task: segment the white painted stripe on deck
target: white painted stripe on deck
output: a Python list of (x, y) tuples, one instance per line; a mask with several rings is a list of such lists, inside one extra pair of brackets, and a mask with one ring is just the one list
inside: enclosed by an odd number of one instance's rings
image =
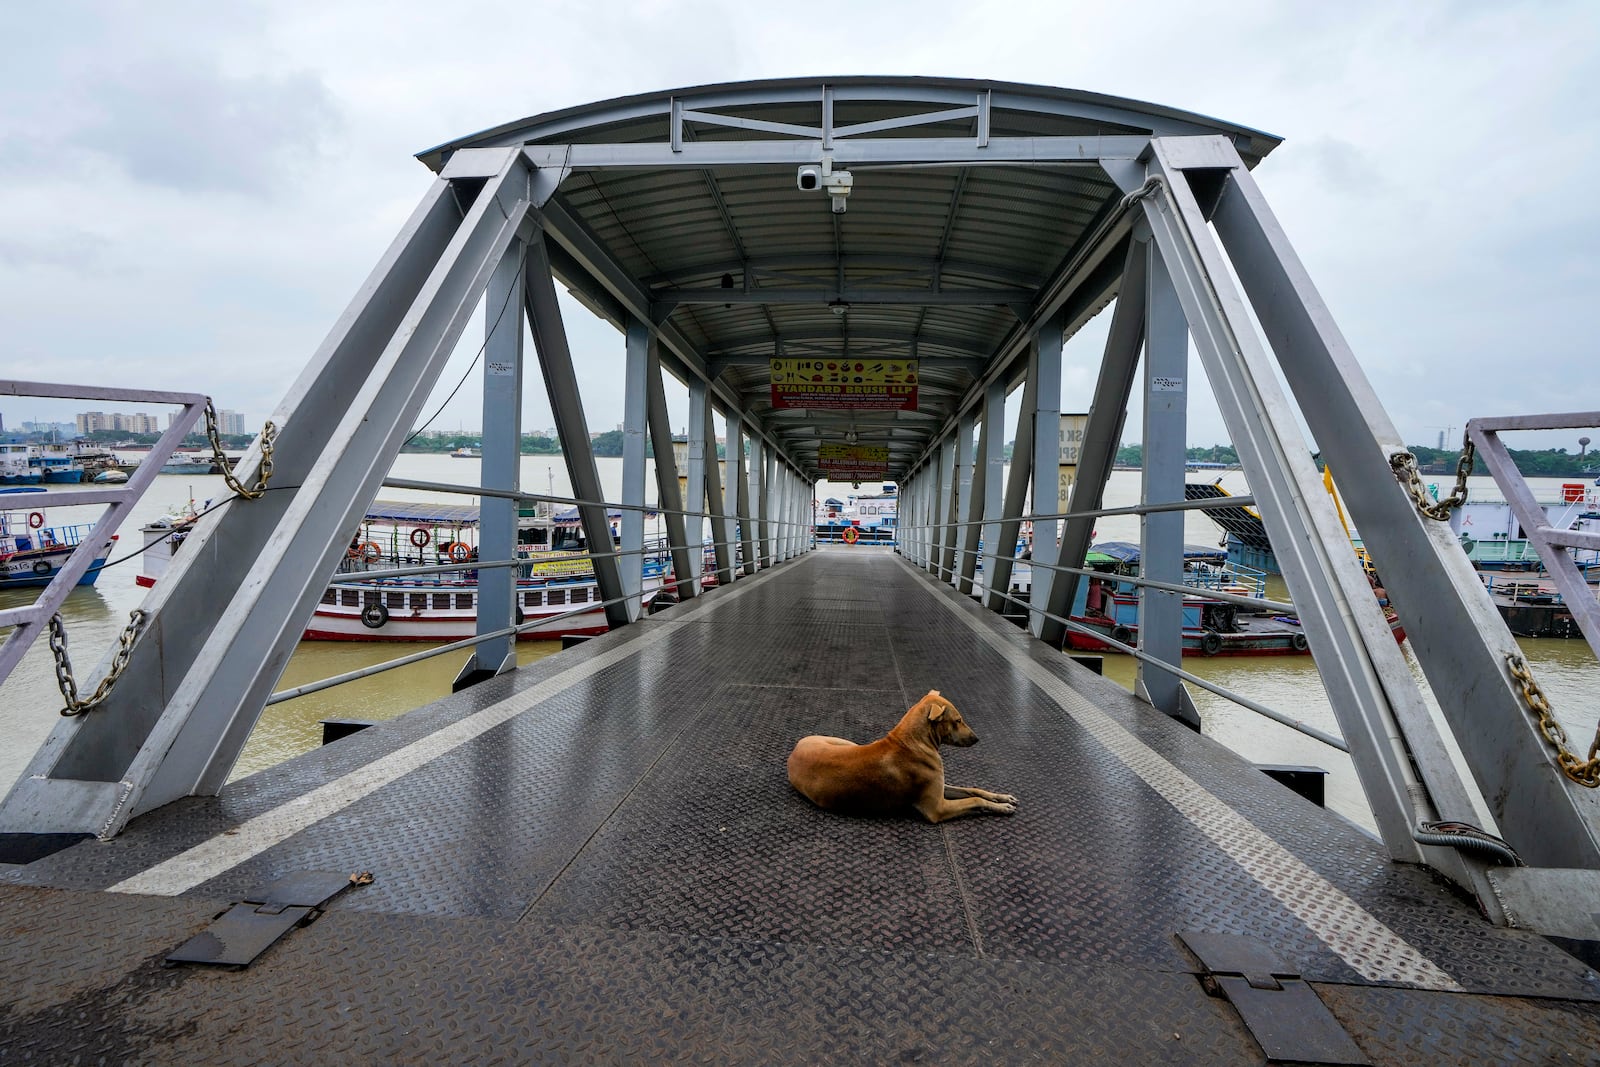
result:
[[(1343, 892), (1029, 656), (1027, 652), (942, 595), (937, 597), (941, 604), (1026, 675), (1084, 729), (1208, 837), (1358, 973), (1373, 981), (1402, 983), (1440, 990), (1459, 991), (1463, 988), (1450, 975)], [(897, 555), (896, 560), (920, 577), (926, 577)]]
[[(254, 857), (350, 805), (578, 683), (657, 644), (681, 626), (690, 624), (696, 616), (685, 613), (682, 617), (659, 620), (645, 634), (576, 665), (279, 806), (109, 887), (108, 892), (177, 896)], [(727, 604), (750, 587), (740, 580), (719, 594), (716, 603)], [(792, 562), (804, 562), (812, 557), (809, 553)]]

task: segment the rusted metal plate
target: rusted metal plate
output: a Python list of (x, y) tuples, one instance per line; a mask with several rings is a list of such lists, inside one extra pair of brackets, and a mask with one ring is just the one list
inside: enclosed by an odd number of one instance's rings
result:
[(325, 871), (300, 871), (287, 874), (266, 884), (216, 918), (208, 928), (190, 939), (166, 957), (167, 963), (198, 963), (246, 967), (293, 928), (313, 920), (323, 905), (347, 889), (370, 882), (370, 874), (354, 875)]
[(1185, 931), (1177, 935), (1202, 964), (1206, 988), (1229, 1001), (1269, 1060), (1324, 1065), (1366, 1065), (1370, 1062), (1309, 985), (1299, 978), (1297, 970), (1282, 959), (1270, 945), (1257, 938), (1240, 935)]
[(248, 902), (235, 905), (216, 919), (208, 928), (190, 939), (166, 957), (167, 963), (198, 963), (228, 966), (247, 966), (269, 947), (316, 912), (312, 907), (279, 907), (269, 911)]

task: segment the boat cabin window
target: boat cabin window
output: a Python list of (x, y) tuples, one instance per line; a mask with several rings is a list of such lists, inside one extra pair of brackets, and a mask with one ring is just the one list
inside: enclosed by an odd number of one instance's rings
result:
[(392, 609), (403, 609), (405, 606), (406, 594), (398, 592), (389, 592), (385, 594), (385, 607)]
[(452, 596), (448, 593), (432, 593), (432, 606), (434, 610), (446, 610), (450, 609)]
[(412, 611), (421, 611), (427, 608), (428, 594), (409, 594), (409, 606)]
[(455, 596), (455, 608), (459, 610), (472, 610), (474, 607), (472, 594), (468, 593), (457, 593)]
[(325, 605), (336, 605), (338, 601), (339, 591), (330, 587), (324, 594), (321, 599), (321, 603)]
[(586, 603), (589, 598), (589, 590), (585, 587), (572, 589), (570, 599), (572, 603)]
[(548, 591), (548, 603), (551, 605), (564, 605), (566, 602), (566, 589), (552, 589)]
[(528, 591), (524, 593), (524, 607), (539, 607), (543, 606), (543, 591), (534, 590), (536, 591)]

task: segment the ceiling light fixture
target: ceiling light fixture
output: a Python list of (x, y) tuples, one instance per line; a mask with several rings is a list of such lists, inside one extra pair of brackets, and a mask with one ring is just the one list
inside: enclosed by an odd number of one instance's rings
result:
[(838, 317), (843, 317), (849, 309), (850, 305), (841, 298), (836, 298), (831, 301), (827, 305), (834, 315)]

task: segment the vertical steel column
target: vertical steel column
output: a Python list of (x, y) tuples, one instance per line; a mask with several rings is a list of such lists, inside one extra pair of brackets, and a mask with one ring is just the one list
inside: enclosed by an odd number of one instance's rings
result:
[(812, 514), (810, 507), (812, 497), (798, 472), (789, 467), (788, 474), (791, 493), (789, 519), (789, 559), (797, 558), (804, 550), (801, 534), (803, 524), (809, 520)]
[(1038, 352), (1036, 344), (1031, 351), (1012, 451), (1012, 458), (995, 549), (995, 567), (991, 574), (985, 607), (1001, 613), (1006, 609), (1018, 539), (1032, 472), (1034, 419), (1038, 393)]
[(969, 411), (959, 414), (954, 445), (955, 457), (954, 492), (949, 510), (945, 554), (943, 564), (945, 580), (959, 589), (962, 575), (969, 572), (963, 570), (961, 552), (966, 540), (966, 523), (972, 516), (971, 496), (974, 476), (974, 417)]
[[(1063, 336), (1063, 314), (1058, 312), (1039, 325), (1034, 335), (1030, 374), (1036, 377), (1033, 447), (1033, 511), (1035, 515), (1050, 515), (1059, 512), (1060, 407)], [(1033, 519), (1032, 559), (1043, 566), (1031, 566), (1029, 630), (1037, 637), (1041, 632), (1044, 619), (1042, 611), (1048, 603), (1054, 572), (1048, 568), (1057, 562), (1058, 519)]]
[(625, 337), (624, 420), (620, 534), (615, 540), (615, 550), (621, 552), (617, 559), (631, 622), (642, 616), (642, 564), (646, 468), (646, 436), (648, 428), (648, 385), (650, 332), (649, 324), (636, 318), (629, 318)]
[(775, 524), (776, 551), (779, 562), (787, 562), (791, 557), (789, 542), (789, 533), (791, 526), (791, 510), (793, 502), (793, 490), (786, 462), (780, 461), (777, 467), (777, 480), (779, 487), (779, 507)]
[(598, 587), (606, 605), (607, 623), (614, 628), (628, 624), (633, 618), (624, 599), (623, 581), (616, 556), (609, 554), (612, 540), (599, 476), (554, 284), (544, 236), (540, 231), (528, 242), (525, 286), (529, 325), (538, 353), (574, 497), (583, 502), (578, 505), (581, 524), (591, 552), (608, 553), (592, 559)]
[(779, 508), (775, 497), (778, 492), (778, 452), (767, 442), (762, 442), (762, 477), (760, 499), (762, 503), (762, 566), (771, 566), (778, 561), (774, 556), (778, 550), (778, 538), (773, 528), (773, 516)]
[(1006, 392), (1002, 383), (994, 382), (987, 387), (978, 461), (982, 476), (981, 491), (974, 502), (981, 501), (983, 524), (979, 527), (982, 547), (981, 560), (983, 579), (976, 592), (986, 600), (997, 570), (996, 558), (1000, 539), (1004, 504), (1005, 448), (1004, 420)]
[[(486, 291), (482, 426), (481, 484), (487, 488), (514, 490), (520, 489), (520, 439), (523, 355), (520, 303), (524, 243), (517, 239), (497, 266)], [(508, 627), (514, 622), (517, 571), (513, 567), (479, 570), (476, 631), (479, 635)], [(479, 555), (484, 560), (503, 560), (515, 557), (518, 508), (515, 500), (485, 496), (480, 501)], [(481, 641), (456, 677), (457, 689), (482, 678), (516, 668), (513, 638), (502, 636)]]
[(928, 558), (928, 540), (929, 536), (927, 499), (932, 467), (925, 465), (915, 473), (910, 501), (914, 532), (911, 559), (919, 566), (925, 566)]
[(692, 582), (697, 592), (701, 589), (705, 567), (703, 546), (706, 534), (708, 464), (715, 466), (716, 460), (714, 436), (709, 433), (710, 423), (708, 416), (708, 384), (701, 378), (691, 378), (688, 383), (689, 403), (687, 433), (686, 493), (684, 505), (686, 513), (686, 537), (691, 554)]
[[(1150, 253), (1147, 244), (1130, 242), (1080, 453), (1077, 479), (1058, 555), (1059, 564), (1082, 569), (1092, 539), (1097, 517), (1081, 513), (1098, 511), (1103, 505), (1104, 489), (1114, 466), (1145, 333), (1146, 280)], [(1081, 576), (1064, 572), (1057, 575), (1046, 610), (1056, 617), (1067, 617), (1076, 603)], [(1053, 647), (1062, 647), (1066, 634), (1065, 624), (1046, 618), (1040, 636)]]
[[(1185, 498), (1188, 329), (1166, 268), (1154, 246), (1148, 246), (1150, 257), (1147, 281), (1147, 326), (1144, 403), (1142, 505), (1151, 505), (1181, 501)], [(1181, 594), (1141, 586), (1138, 646), (1146, 653), (1170, 664), (1181, 663), (1183, 606)], [(1183, 582), (1184, 512), (1164, 512), (1141, 515), (1143, 577), (1174, 584)], [(1157, 709), (1199, 728), (1198, 715), (1185, 714), (1181, 679), (1141, 659), (1136, 672), (1139, 690)]]
[(754, 543), (755, 537), (749, 473), (746, 462), (742, 415), (730, 412), (728, 416), (727, 445), (732, 478), (736, 492), (734, 512), (737, 520), (738, 549), (742, 556), (740, 568), (745, 575), (755, 575), (758, 567)]
[(954, 489), (956, 454), (956, 441), (952, 438), (945, 441), (939, 448), (939, 488), (934, 500), (930, 521), (934, 524), (930, 555), (929, 568), (941, 581), (947, 581), (949, 576), (948, 568), (952, 545), (950, 539), (952, 532), (950, 525), (955, 513), (955, 493)]
[[(708, 402), (703, 405), (703, 432), (706, 444), (705, 484), (717, 578), (720, 585), (725, 587), (733, 582), (735, 577), (735, 562), (733, 542), (733, 521), (729, 518), (722, 485), (721, 465), (717, 456), (713, 406)], [(731, 416), (726, 421), (725, 451), (731, 455), (735, 422)]]
[(695, 539), (691, 548), (687, 538), (682, 495), (680, 491), (669, 414), (665, 398), (658, 339), (652, 331), (646, 349), (647, 356), (646, 379), (648, 418), (657, 484), (657, 496), (667, 534), (668, 547), (679, 600), (690, 599), (698, 593), (699, 539)]

